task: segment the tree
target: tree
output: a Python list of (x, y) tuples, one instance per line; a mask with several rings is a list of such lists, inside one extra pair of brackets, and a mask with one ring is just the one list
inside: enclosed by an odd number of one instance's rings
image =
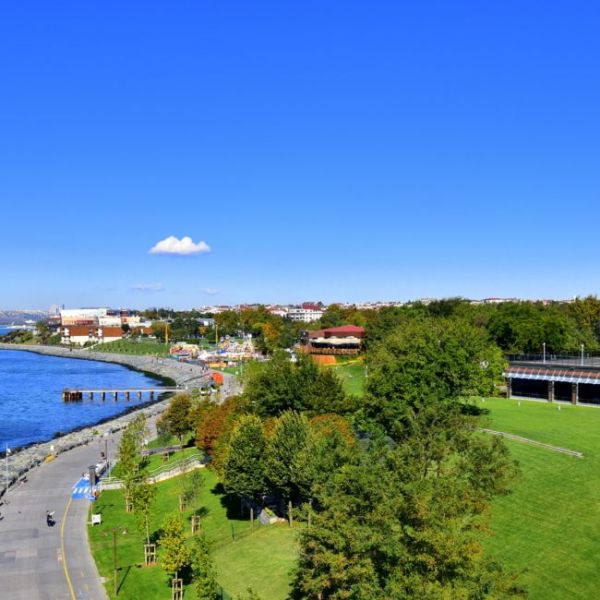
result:
[(181, 495), (184, 505), (189, 507), (198, 499), (200, 492), (203, 486), (204, 480), (200, 472), (198, 471), (192, 471), (181, 477), (182, 485), (182, 493)]
[(129, 511), (134, 495), (136, 486), (140, 481), (143, 462), (142, 461), (141, 450), (143, 437), (146, 429), (146, 421), (142, 412), (138, 417), (131, 421), (123, 433), (119, 445), (117, 453), (117, 459), (123, 483), (124, 494), (126, 505), (126, 510)]
[(175, 395), (171, 400), (169, 405), (160, 418), (160, 423), (163, 424), (167, 431), (172, 435), (179, 438), (181, 444), (184, 435), (191, 430), (192, 426), (190, 414), (192, 406), (190, 395), (181, 393)]
[(152, 509), (152, 505), (156, 497), (156, 489), (145, 478), (135, 482), (130, 491), (130, 496), (134, 511), (138, 518), (138, 522), (139, 528), (146, 534), (146, 543), (150, 544), (149, 520)]
[(197, 600), (218, 600), (221, 596), (220, 591), (220, 587), (217, 582), (217, 576), (215, 567), (210, 555), (208, 542), (203, 534), (196, 539), (193, 555), (193, 560), (194, 578)]
[[(513, 468), (505, 452), (498, 452), (498, 440), (479, 436), (458, 436), (468, 457), (463, 457), (459, 444), (449, 444), (443, 427), (435, 432), (437, 459), (423, 455), (418, 444), (408, 443), (392, 447), (386, 444), (373, 444), (357, 463), (347, 464), (320, 487), (313, 525), (302, 533), (299, 566), (294, 587), (294, 597), (304, 599), (405, 598), (505, 598), (525, 595), (513, 578), (484, 556), (481, 541), (481, 531), (486, 529), (489, 501), (494, 494), (504, 490)], [(477, 454), (478, 460), (472, 460), (471, 453)]]
[(410, 410), (425, 406), (431, 402), (456, 402), (464, 396), (488, 394), (492, 391), (494, 378), (500, 375), (504, 361), (500, 350), (487, 339), (485, 332), (460, 319), (427, 318), (405, 322), (403, 327), (394, 330), (369, 352), (369, 377), (365, 402), (365, 411), (368, 417), (382, 426), (386, 432), (395, 439), (401, 429), (407, 427)]
[(309, 423), (305, 415), (292, 411), (285, 411), (275, 422), (273, 433), (268, 445), (266, 466), (267, 478), (272, 488), (286, 500), (296, 502), (308, 496), (311, 480), (311, 468), (306, 462), (306, 452), (311, 444)]
[(176, 516), (172, 516), (167, 519), (164, 525), (160, 543), (160, 555), (162, 566), (167, 573), (176, 579), (179, 571), (190, 563), (190, 554), (184, 540), (183, 525), (180, 518)]
[(210, 408), (203, 415), (196, 431), (196, 446), (205, 451), (211, 458), (210, 467), (214, 469), (219, 473), (221, 472), (228, 445), (229, 436), (238, 416), (246, 411), (246, 402), (240, 397), (228, 397), (221, 405), (211, 404)]
[(229, 441), (229, 445), (223, 468), (223, 484), (226, 491), (242, 498), (257, 500), (266, 491), (265, 476), (265, 457), (267, 444), (260, 418), (253, 415), (244, 415), (239, 418), (233, 430)]
[[(313, 525), (302, 534), (300, 561), (294, 588), (297, 598), (319, 599), (374, 598), (493, 598), (519, 596), (524, 593), (514, 579), (483, 554), (481, 535), (486, 529), (492, 497), (506, 493), (517, 469), (501, 440), (478, 432), (479, 418), (464, 413), (461, 396), (485, 389), (484, 359), (492, 370), (501, 364), (501, 355), (485, 337), (486, 333), (459, 319), (422, 317), (405, 321), (403, 328), (393, 331), (370, 351), (371, 371), (366, 408), (371, 420), (379, 426), (371, 436), (368, 448), (328, 465), (333, 476), (322, 479), (311, 489), (316, 498)], [(329, 463), (321, 462), (320, 471)]]
[(46, 344), (50, 338), (51, 334), (50, 328), (48, 322), (44, 320), (40, 320), (35, 323), (36, 332), (38, 339), (42, 344)]
[(349, 408), (342, 384), (333, 372), (320, 369), (309, 357), (303, 356), (298, 357), (297, 363), (291, 362), (288, 353), (277, 351), (269, 362), (253, 364), (246, 372), (244, 391), (244, 395), (253, 411), (262, 416), (276, 416), (287, 410), (307, 411), (313, 414), (336, 411), (347, 412)]

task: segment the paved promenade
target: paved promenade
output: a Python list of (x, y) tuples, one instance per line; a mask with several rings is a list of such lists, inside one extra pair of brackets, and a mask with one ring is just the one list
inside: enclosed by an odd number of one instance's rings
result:
[[(60, 454), (55, 460), (29, 472), (26, 483), (14, 485), (2, 499), (0, 529), (0, 597), (15, 600), (56, 600), (81, 599), (98, 600), (107, 598), (88, 546), (86, 524), (89, 500), (71, 500), (72, 487), (89, 465), (99, 461), (104, 444), (91, 443)], [(47, 510), (54, 511), (55, 525), (48, 528), (45, 517)], [(116, 440), (114, 435), (108, 440), (109, 456), (113, 456), (116, 450)]]
[[(109, 459), (115, 456), (121, 429), (139, 410), (127, 415), (101, 425), (88, 428), (22, 451), (9, 459), (11, 481), (26, 475), (27, 482), (13, 484), (0, 500), (0, 598), (14, 600), (105, 600), (107, 597), (89, 549), (86, 523), (90, 501), (83, 499), (71, 499), (72, 489), (88, 466), (100, 461), (100, 453), (108, 445)], [(177, 363), (171, 360), (148, 357), (113, 355), (83, 351), (70, 351), (58, 348), (34, 347), (30, 349), (41, 353), (116, 362), (169, 377), (179, 385), (193, 387), (203, 373), (199, 366)], [(231, 376), (226, 376), (222, 397), (235, 393), (238, 385)], [(151, 424), (166, 405), (166, 400), (141, 410), (154, 415)], [(46, 510), (54, 511), (55, 526), (47, 527)], [(52, 452), (58, 455), (50, 462), (31, 467)], [(26, 348), (2, 345), (0, 347), (13, 350)], [(1, 460), (0, 472), (4, 473), (5, 461)]]

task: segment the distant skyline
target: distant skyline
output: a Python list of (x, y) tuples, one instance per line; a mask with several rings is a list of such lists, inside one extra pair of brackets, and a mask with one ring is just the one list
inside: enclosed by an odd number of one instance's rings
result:
[(188, 308), (208, 304), (407, 300), (426, 297), (506, 297), (563, 299), (600, 293), (600, 268), (597, 225), (600, 219), (600, 41), (597, 30), (600, 8), (593, 2), (412, 3), (384, 2), (148, 2), (3, 3), (0, 7), (1, 93), (0, 97), (1, 309), (47, 309), (50, 305)]

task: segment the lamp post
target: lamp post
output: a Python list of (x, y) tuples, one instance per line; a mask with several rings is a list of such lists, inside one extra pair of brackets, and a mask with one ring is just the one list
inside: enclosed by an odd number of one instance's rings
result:
[(545, 365), (546, 361), (546, 344), (547, 343), (543, 342), (543, 362)]
[(585, 365), (584, 364), (584, 351), (585, 347), (583, 343), (582, 343), (580, 347), (581, 349), (581, 366)]

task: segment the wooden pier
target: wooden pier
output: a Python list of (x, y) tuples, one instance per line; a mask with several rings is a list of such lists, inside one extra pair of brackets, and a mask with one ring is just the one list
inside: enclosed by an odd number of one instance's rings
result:
[(99, 397), (102, 401), (106, 401), (107, 397), (112, 398), (115, 402), (122, 398), (128, 401), (134, 398), (141, 400), (145, 395), (149, 400), (153, 400), (161, 394), (182, 391), (186, 388), (172, 387), (162, 387), (158, 388), (145, 388), (125, 389), (121, 388), (115, 389), (64, 389), (62, 393), (62, 398), (64, 402), (81, 402), (85, 399), (94, 400), (94, 397)]

